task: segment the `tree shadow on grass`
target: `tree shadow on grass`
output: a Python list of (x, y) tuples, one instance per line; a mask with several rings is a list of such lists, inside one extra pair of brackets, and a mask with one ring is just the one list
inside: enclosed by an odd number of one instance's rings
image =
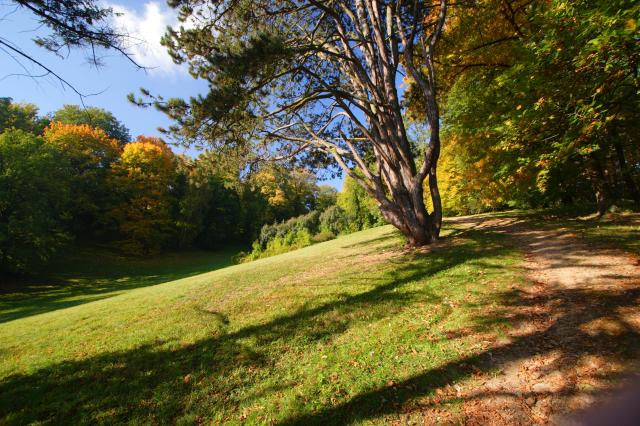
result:
[[(356, 294), (336, 293), (332, 299), (318, 302), (311, 300), (293, 312), (234, 330), (233, 325), (222, 312), (203, 312), (219, 329), (212, 337), (190, 344), (162, 341), (148, 343), (126, 351), (106, 353), (80, 360), (66, 361), (31, 372), (9, 376), (0, 381), (0, 423), (50, 422), (59, 424), (134, 422), (171, 423), (181, 420), (196, 423), (219, 414), (215, 420), (221, 422), (242, 419), (240, 408), (267, 395), (273, 395), (293, 385), (283, 376), (281, 383), (255, 386), (273, 371), (288, 351), (302, 352), (314, 351), (318, 342), (327, 342), (359, 324), (392, 317), (409, 304), (426, 301), (435, 306), (445, 302), (429, 286), (404, 292), (408, 284), (429, 278), (466, 262), (475, 262), (489, 268), (497, 265), (485, 261), (504, 253), (507, 248), (490, 234), (480, 231), (469, 231), (464, 235), (473, 243), (441, 247), (427, 254), (413, 253), (389, 260), (395, 264), (388, 273), (365, 275), (354, 273), (346, 278), (351, 281), (374, 280), (372, 288)], [(485, 301), (485, 313), (449, 336), (454, 339), (476, 332), (481, 332), (506, 322), (515, 325), (532, 323), (534, 327), (515, 333), (506, 341), (419, 373), (408, 379), (366, 391), (337, 404), (329, 404), (313, 410), (302, 405), (297, 412), (281, 420), (281, 424), (347, 424), (393, 416), (400, 412), (423, 411), (453, 401), (487, 401), (498, 398), (562, 401), (594, 392), (575, 383), (558, 388), (507, 389), (495, 390), (482, 388), (464, 395), (449, 395), (425, 402), (435, 391), (471, 378), (478, 374), (488, 374), (510, 363), (553, 354), (544, 369), (570, 375), (578, 364), (594, 355), (609, 361), (626, 363), (637, 357), (640, 344), (639, 328), (624, 315), (625, 310), (637, 307), (640, 297), (639, 287), (623, 286), (616, 290), (581, 289), (538, 291), (505, 290)], [(495, 414), (490, 405), (476, 413), (478, 422), (490, 422)], [(594, 371), (593, 379), (614, 380), (619, 378), (619, 372)], [(513, 417), (511, 423), (533, 423), (524, 407), (524, 412)], [(598, 319), (616, 323), (615, 329), (598, 326)], [(462, 421), (473, 421), (469, 413)]]
[[(580, 267), (593, 270), (596, 279), (584, 279), (581, 284), (568, 287), (534, 284), (531, 289), (501, 292), (497, 310), (487, 303), (487, 314), (473, 320), (473, 327), (448, 334), (455, 339), (508, 323), (514, 326), (509, 338), (482, 351), (425, 371), (406, 380), (360, 394), (343, 403), (285, 419), (281, 424), (289, 425), (330, 424), (347, 424), (393, 416), (397, 421), (399, 413), (421, 415), (435, 409), (440, 415), (447, 404), (462, 404), (463, 408), (452, 423), (491, 424), (534, 424), (555, 422), (577, 409), (606, 400), (606, 395), (639, 366), (640, 348), (640, 275), (601, 274), (602, 264), (580, 261)], [(522, 240), (521, 234), (530, 231), (520, 218), (504, 217), (505, 221), (484, 227), (477, 219), (457, 221), (469, 225), (464, 232), (471, 235), (485, 229), (515, 236), (514, 243), (536, 249), (536, 239)], [(552, 269), (570, 267), (576, 264), (576, 251), (555, 249), (547, 251)], [(461, 392), (452, 387), (466, 381), (473, 383), (477, 388)], [(583, 257), (589, 249), (580, 246), (577, 253)], [(431, 424), (438, 419), (434, 416), (424, 421)], [(569, 230), (553, 234), (561, 238)], [(496, 371), (506, 377), (492, 378)], [(483, 380), (472, 381), (478, 375)], [(463, 409), (468, 402), (471, 409)]]
[[(621, 290), (617, 293), (574, 290), (545, 295), (540, 298), (527, 296), (508, 301), (514, 309), (548, 304), (552, 299), (571, 300), (571, 309), (559, 307), (553, 314), (557, 316), (548, 327), (516, 337), (509, 342), (471, 356), (463, 357), (434, 369), (430, 369), (407, 380), (361, 394), (340, 405), (326, 407), (320, 410), (284, 420), (281, 424), (287, 425), (334, 424), (348, 424), (401, 412), (422, 411), (463, 399), (479, 401), (500, 397), (514, 400), (514, 407), (521, 407), (520, 402), (533, 398), (536, 405), (545, 400), (550, 411), (568, 411), (568, 400), (600, 393), (574, 384), (551, 390), (546, 386), (524, 392), (520, 389), (510, 389), (474, 392), (462, 397), (458, 394), (437, 398), (435, 402), (411, 406), (412, 401), (431, 395), (436, 391), (480, 373), (489, 373), (512, 362), (554, 353), (553, 362), (545, 366), (546, 374), (557, 370), (563, 374), (575, 374), (572, 370), (582, 361), (592, 356), (604, 357), (610, 362), (628, 363), (636, 360), (640, 352), (640, 336), (637, 326), (631, 325), (617, 313), (619, 308), (636, 307), (640, 301), (640, 289)], [(458, 421), (483, 424), (496, 422), (502, 413), (483, 411), (480, 405)], [(616, 318), (621, 326), (614, 334), (601, 331), (583, 331), (581, 327), (600, 318)], [(505, 424), (530, 424), (536, 420), (531, 417), (530, 406), (519, 412), (505, 413), (510, 417)], [(610, 385), (625, 375), (618, 372), (600, 373), (596, 370), (588, 379), (602, 381)], [(483, 328), (498, 321), (497, 317), (484, 317), (480, 322)], [(509, 321), (532, 321), (529, 313), (521, 316), (509, 316)], [(541, 315), (548, 319), (549, 313)]]
[(235, 250), (215, 252), (187, 252), (179, 254), (172, 254), (150, 259), (132, 259), (116, 256), (101, 250), (71, 255), (55, 264), (51, 265), (50, 271), (39, 275), (16, 278), (11, 286), (0, 285), (0, 323), (74, 306), (115, 296), (129, 290), (160, 284), (205, 273), (231, 265)]
[[(243, 404), (273, 390), (255, 388), (256, 392), (249, 390), (275, 367), (288, 351), (314, 351), (318, 342), (327, 342), (357, 325), (393, 316), (409, 304), (417, 300), (435, 305), (441, 303), (440, 297), (426, 286), (416, 291), (399, 291), (409, 283), (426, 279), (468, 261), (477, 261), (500, 254), (506, 249), (497, 244), (479, 245), (474, 242), (441, 249), (427, 255), (415, 252), (389, 261), (395, 264), (382, 275), (373, 273), (368, 277), (355, 272), (347, 279), (355, 281), (367, 280), (370, 289), (356, 294), (335, 293), (331, 300), (318, 302), (311, 300), (296, 310), (263, 323), (258, 323), (233, 330), (228, 318), (221, 312), (203, 312), (218, 328), (212, 337), (190, 344), (163, 341), (145, 344), (130, 350), (106, 353), (80, 360), (66, 361), (28, 373), (13, 375), (0, 380), (0, 422), (11, 423), (49, 422), (54, 423), (83, 423), (133, 421), (172, 422), (189, 413), (203, 413), (210, 416), (215, 413), (234, 413)], [(341, 412), (324, 411), (310, 416), (308, 420), (339, 417)], [(364, 402), (362, 413), (368, 412), (369, 397), (363, 396), (353, 399), (354, 408)]]
[(401, 238), (400, 234), (393, 228), (390, 227), (390, 225), (386, 225), (389, 229), (383, 234), (376, 238), (349, 244), (339, 246), (344, 249), (365, 248), (374, 248), (379, 245), (387, 245), (391, 243), (395, 242)]

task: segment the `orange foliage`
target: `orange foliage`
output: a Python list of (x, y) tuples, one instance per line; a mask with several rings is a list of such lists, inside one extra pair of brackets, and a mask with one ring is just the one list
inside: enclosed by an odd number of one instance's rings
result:
[(81, 172), (87, 169), (104, 168), (117, 159), (120, 153), (120, 149), (117, 140), (109, 137), (103, 130), (94, 128), (87, 125), (66, 124), (59, 122), (52, 122), (44, 131), (44, 137), (46, 141), (65, 153), (71, 161), (74, 168)]

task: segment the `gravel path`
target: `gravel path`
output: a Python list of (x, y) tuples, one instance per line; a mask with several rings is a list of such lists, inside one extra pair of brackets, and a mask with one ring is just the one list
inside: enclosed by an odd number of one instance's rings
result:
[(453, 219), (454, 223), (470, 228), (491, 230), (508, 235), (524, 254), (529, 277), (534, 284), (515, 295), (509, 310), (508, 319), (513, 326), (504, 342), (497, 344), (483, 359), (485, 372), (457, 391), (455, 397), (463, 400), (461, 414), (465, 424), (553, 424), (573, 422), (568, 414), (604, 400), (604, 396), (632, 371), (637, 371), (640, 345), (640, 268), (637, 258), (621, 251), (600, 248), (566, 229), (546, 230), (515, 218), (485, 219), (474, 217)]

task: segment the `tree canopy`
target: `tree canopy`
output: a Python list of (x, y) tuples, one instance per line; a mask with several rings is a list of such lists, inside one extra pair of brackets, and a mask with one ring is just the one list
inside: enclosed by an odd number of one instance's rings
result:
[(0, 271), (21, 272), (40, 265), (50, 258), (70, 238), (65, 228), (66, 214), (70, 197), (68, 182), (71, 175), (69, 164), (59, 152), (47, 145), (41, 137), (21, 130), (14, 129), (0, 133)]
[[(445, 208), (452, 213), (466, 213), (506, 207), (534, 207), (598, 202), (601, 214), (613, 203), (629, 200), (640, 206), (637, 130), (640, 107), (638, 64), (640, 57), (636, 22), (640, 8), (635, 1), (565, 1), (483, 0), (458, 7), (443, 37), (443, 45), (447, 46), (438, 57), (443, 83), (443, 119), (446, 142), (443, 154), (443, 187)], [(410, 113), (417, 120), (425, 117), (420, 96), (411, 96)]]
[(131, 136), (128, 128), (121, 122), (110, 112), (104, 109), (90, 106), (84, 108), (80, 106), (71, 104), (65, 105), (50, 115), (51, 120), (67, 124), (82, 125), (86, 125), (103, 130), (109, 137), (117, 140), (121, 146), (131, 141)]

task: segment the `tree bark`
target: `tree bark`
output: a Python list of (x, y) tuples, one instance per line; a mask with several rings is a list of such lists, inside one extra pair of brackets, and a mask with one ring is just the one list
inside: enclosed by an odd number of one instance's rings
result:
[(380, 208), (385, 220), (397, 228), (407, 239), (408, 245), (413, 247), (425, 245), (431, 243), (438, 237), (433, 234), (433, 217), (428, 213), (422, 198), (423, 194), (423, 189), (415, 187), (413, 195), (402, 198), (404, 200), (395, 200), (394, 204), (388, 203), (381, 203)]
[(611, 193), (604, 171), (603, 167), (600, 161), (597, 157), (593, 156), (594, 175), (593, 179), (598, 215), (601, 216), (605, 214), (610, 204)]
[(633, 176), (627, 164), (623, 146), (619, 139), (613, 142), (622, 175), (628, 190), (635, 203), (636, 207), (640, 207), (640, 191), (637, 185), (634, 180)]
[(432, 204), (433, 209), (432, 216), (431, 232), (433, 236), (433, 240), (439, 238), (442, 222), (442, 203), (438, 185), (437, 174), (437, 165), (440, 154), (440, 144), (439, 123), (431, 123), (431, 143), (434, 150), (432, 164), (429, 173), (428, 180)]

